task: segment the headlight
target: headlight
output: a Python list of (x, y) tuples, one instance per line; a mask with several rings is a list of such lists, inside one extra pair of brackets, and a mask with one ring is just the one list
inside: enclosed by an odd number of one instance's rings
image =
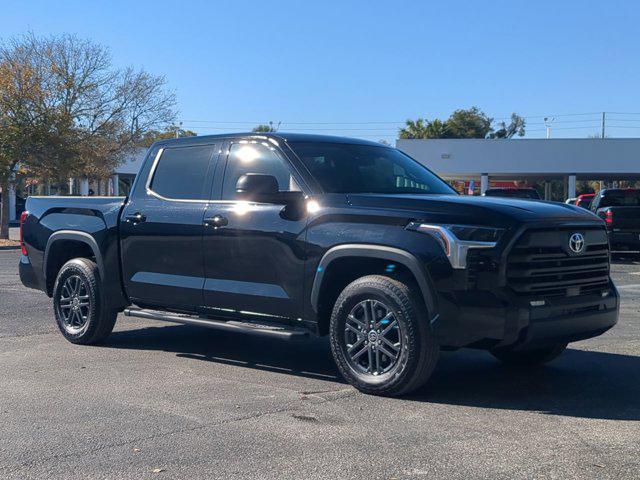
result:
[(485, 249), (495, 247), (500, 238), (504, 232), (504, 229), (479, 226), (463, 225), (446, 225), (424, 224), (413, 222), (407, 226), (408, 229), (425, 233), (432, 235), (441, 244), (446, 255), (453, 268), (458, 269), (463, 269), (467, 267), (467, 254), (469, 249)]

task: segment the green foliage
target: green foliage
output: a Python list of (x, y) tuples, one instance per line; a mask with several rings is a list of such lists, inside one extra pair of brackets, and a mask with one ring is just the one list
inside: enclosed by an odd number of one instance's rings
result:
[(273, 122), (269, 122), (269, 124), (261, 124), (257, 126), (252, 129), (252, 132), (257, 133), (272, 133), (277, 131), (277, 126), (274, 126)]
[(488, 117), (480, 110), (476, 106), (469, 109), (459, 109), (453, 112), (446, 122), (446, 127), (448, 138), (486, 138), (492, 130), (491, 124), (493, 119)]
[(509, 125), (504, 122), (498, 123), (498, 129), (494, 131), (492, 124), (494, 120), (476, 107), (466, 109), (459, 109), (453, 112), (447, 120), (435, 119), (431, 121), (421, 118), (415, 120), (407, 120), (404, 127), (399, 130), (399, 139), (427, 139), (450, 138), (511, 138), (515, 135), (524, 136), (525, 132), (525, 122), (523, 118), (514, 113), (511, 116), (511, 121)]
[(150, 130), (144, 133), (141, 139), (139, 140), (138, 145), (144, 147), (149, 147), (155, 142), (161, 140), (175, 138), (180, 138), (197, 136), (197, 133), (190, 130), (183, 129), (177, 125), (170, 125), (169, 127), (163, 130)]
[(499, 123), (499, 129), (489, 135), (489, 138), (493, 138), (498, 139), (504, 138), (509, 139), (516, 135), (522, 138), (525, 134), (525, 120), (521, 117), (515, 113), (512, 113), (509, 125), (508, 125), (503, 121)]

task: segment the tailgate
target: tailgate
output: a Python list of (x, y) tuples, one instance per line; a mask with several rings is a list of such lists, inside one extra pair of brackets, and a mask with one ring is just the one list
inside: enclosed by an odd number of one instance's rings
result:
[(609, 210), (613, 211), (613, 222), (612, 227), (614, 231), (627, 232), (640, 232), (640, 207), (610, 207)]

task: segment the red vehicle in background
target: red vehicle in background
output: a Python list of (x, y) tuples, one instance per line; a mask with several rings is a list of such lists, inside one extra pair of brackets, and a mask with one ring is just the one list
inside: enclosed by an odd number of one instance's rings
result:
[(578, 196), (575, 205), (586, 209), (590, 209), (591, 203), (593, 199), (595, 196), (595, 194), (583, 194)]

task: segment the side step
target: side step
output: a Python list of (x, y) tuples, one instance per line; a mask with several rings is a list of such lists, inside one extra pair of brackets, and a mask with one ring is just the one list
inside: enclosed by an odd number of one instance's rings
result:
[(311, 337), (310, 332), (302, 329), (286, 325), (268, 325), (232, 320), (218, 320), (200, 317), (191, 315), (133, 308), (127, 308), (123, 311), (125, 316), (144, 318), (205, 327), (221, 330), (238, 332), (264, 336), (275, 337), (288, 340), (302, 339)]

